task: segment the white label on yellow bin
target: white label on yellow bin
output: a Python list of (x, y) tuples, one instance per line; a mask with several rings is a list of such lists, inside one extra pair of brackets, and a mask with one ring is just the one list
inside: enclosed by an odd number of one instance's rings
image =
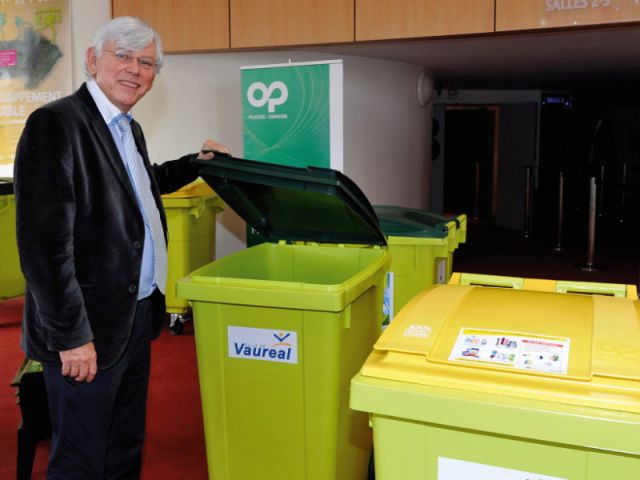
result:
[(558, 374), (567, 374), (570, 343), (569, 338), (547, 336), (528, 333), (462, 328), (459, 334), (449, 358), (452, 361), (461, 361), (482, 364), (487, 364), (524, 370), (530, 370)]
[(394, 274), (392, 271), (388, 271), (386, 277), (386, 282), (384, 290), (383, 301), (383, 317), (382, 330), (385, 330), (394, 317)]
[(407, 327), (403, 333), (403, 336), (409, 337), (422, 338), (428, 338), (431, 333), (431, 328), (426, 325), (420, 325), (412, 324), (408, 327)]
[(242, 327), (232, 326), (228, 326), (228, 356), (232, 358), (238, 358), (295, 364), (298, 364), (297, 353), (298, 348), (297, 339), (297, 333), (292, 331), (288, 331)]
[(443, 457), (438, 457), (438, 480), (459, 480), (463, 479), (484, 480), (568, 480), (563, 478), (516, 470), (482, 464)]
[(443, 284), (447, 283), (446, 273), (447, 263), (447, 258), (436, 259), (436, 279), (435, 284)]

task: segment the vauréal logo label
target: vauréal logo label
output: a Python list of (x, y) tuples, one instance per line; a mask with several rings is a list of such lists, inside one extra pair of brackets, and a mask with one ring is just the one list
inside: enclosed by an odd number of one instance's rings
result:
[(285, 363), (298, 364), (297, 353), (297, 333), (289, 331), (253, 328), (232, 326), (228, 326), (228, 354), (230, 358), (239, 358)]
[(257, 81), (251, 84), (247, 90), (247, 100), (252, 107), (260, 108), (267, 106), (268, 114), (260, 113), (253, 113), (249, 115), (249, 119), (254, 120), (267, 119), (285, 119), (289, 116), (285, 113), (280, 114), (276, 113), (276, 107), (282, 105), (287, 101), (289, 94), (288, 88), (284, 82), (280, 81), (274, 81), (268, 87), (265, 83)]

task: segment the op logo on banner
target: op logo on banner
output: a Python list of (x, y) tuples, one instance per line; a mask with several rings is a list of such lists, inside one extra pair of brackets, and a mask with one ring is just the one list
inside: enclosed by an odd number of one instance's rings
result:
[(0, 0), (0, 177), (12, 175), (11, 167), (15, 154), (15, 149), (28, 115), (39, 107), (71, 92), (71, 33), (68, 0)]
[(244, 157), (249, 159), (284, 165), (303, 167), (312, 166), (342, 170), (343, 161), (342, 112), (342, 61), (299, 63), (242, 68), (243, 116), (243, 135)]
[[(255, 82), (250, 85), (247, 92), (247, 99), (251, 106), (259, 109), (267, 105), (269, 114), (275, 113), (276, 106), (282, 105), (288, 98), (288, 88), (282, 81), (276, 81), (267, 86), (261, 82)], [(273, 95), (277, 92), (279, 93), (277, 96)]]

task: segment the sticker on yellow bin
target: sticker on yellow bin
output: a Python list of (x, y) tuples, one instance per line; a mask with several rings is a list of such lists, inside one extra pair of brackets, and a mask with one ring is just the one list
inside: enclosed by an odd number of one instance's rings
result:
[(532, 370), (550, 373), (567, 375), (570, 343), (570, 338), (546, 336), (527, 333), (462, 328), (453, 347), (449, 360), (479, 363), (490, 365), (526, 370)]
[(564, 478), (550, 476), (499, 467), (443, 457), (438, 458), (438, 480), (459, 480), (464, 479), (487, 480), (568, 480)]
[(232, 326), (228, 326), (228, 353), (230, 358), (238, 358), (286, 363), (297, 364), (297, 333), (292, 331), (286, 331)]

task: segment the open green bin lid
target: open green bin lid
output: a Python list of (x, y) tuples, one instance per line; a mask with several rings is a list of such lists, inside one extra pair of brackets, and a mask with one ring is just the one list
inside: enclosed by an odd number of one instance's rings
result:
[(305, 241), (321, 243), (374, 245), (387, 245), (386, 237), (379, 224), (375, 211), (364, 194), (354, 182), (340, 172), (332, 169), (312, 167), (303, 168), (279, 165), (237, 158), (217, 153), (213, 160), (192, 160), (200, 169), (200, 175), (233, 210), (268, 241)]

